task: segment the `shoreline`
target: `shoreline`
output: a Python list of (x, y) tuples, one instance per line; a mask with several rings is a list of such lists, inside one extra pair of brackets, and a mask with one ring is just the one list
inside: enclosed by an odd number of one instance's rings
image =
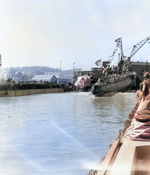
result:
[(0, 97), (10, 97), (23, 96), (35, 94), (51, 93), (61, 93), (65, 91), (61, 88), (53, 88), (51, 89), (32, 89), (16, 90), (0, 90)]

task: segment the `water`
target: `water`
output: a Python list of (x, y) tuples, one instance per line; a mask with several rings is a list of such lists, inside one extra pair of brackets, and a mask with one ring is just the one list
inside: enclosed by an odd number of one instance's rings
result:
[(96, 98), (89, 93), (58, 93), (54, 94), (45, 94), (16, 97), (10, 97), (0, 98), (0, 175), (51, 175), (49, 174), (57, 175), (86, 175), (89, 173), (90, 169), (95, 167), (102, 157), (106, 155), (109, 149), (109, 145), (116, 139), (119, 133), (119, 129), (123, 129), (125, 120), (128, 119), (129, 112), (133, 109), (136, 100), (135, 97), (135, 93), (121, 93), (111, 97)]

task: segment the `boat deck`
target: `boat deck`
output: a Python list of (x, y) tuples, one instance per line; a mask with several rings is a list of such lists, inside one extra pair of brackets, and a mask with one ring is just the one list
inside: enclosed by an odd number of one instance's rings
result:
[[(123, 131), (120, 130), (120, 134), (119, 136), (114, 142), (111, 146), (108, 153), (105, 158), (102, 159), (98, 164), (95, 170), (93, 170), (88, 174), (91, 175), (149, 175), (150, 173), (150, 141), (136, 141), (131, 139), (130, 135), (132, 131), (132, 127), (126, 127), (128, 128)], [(128, 124), (129, 125), (130, 121)]]
[[(108, 174), (111, 175), (146, 175), (150, 174), (150, 166), (149, 168), (150, 160), (150, 142), (148, 141), (137, 141), (133, 140), (130, 138), (130, 134), (132, 131), (132, 129), (128, 128), (130, 129), (127, 129), (122, 139), (122, 145), (116, 158)], [(100, 175), (99, 173), (98, 175)]]

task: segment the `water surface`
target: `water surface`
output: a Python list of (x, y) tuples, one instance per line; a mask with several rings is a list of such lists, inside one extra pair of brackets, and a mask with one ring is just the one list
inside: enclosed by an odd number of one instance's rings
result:
[(123, 129), (124, 125), (124, 121), (128, 119), (129, 112), (133, 109), (136, 100), (135, 97), (135, 93), (120, 93), (111, 97), (106, 97), (96, 98), (89, 93), (58, 93), (54, 94), (42, 94), (18, 97), (10, 97), (0, 98), (0, 175), (51, 175), (49, 174), (57, 175), (87, 175), (91, 169), (100, 161), (100, 159), (106, 155), (109, 149), (109, 145), (116, 139), (119, 133), (119, 129)]

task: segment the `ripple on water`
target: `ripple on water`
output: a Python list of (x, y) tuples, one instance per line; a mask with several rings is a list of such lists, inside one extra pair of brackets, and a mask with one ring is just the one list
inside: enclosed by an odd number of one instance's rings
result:
[(0, 175), (18, 175), (22, 174), (35, 175), (47, 175), (51, 174), (78, 175), (88, 174), (89, 170), (98, 163), (101, 158), (104, 157), (108, 150), (110, 145), (118, 135), (119, 129), (123, 129), (123, 123), (128, 117), (129, 112), (133, 109), (135, 102), (135, 93), (127, 94), (122, 93), (111, 97), (100, 98), (96, 98), (90, 93), (58, 93), (54, 94), (43, 94), (8, 98), (10, 97), (0, 98), (0, 104), (1, 108), (0, 113), (0, 153)]

